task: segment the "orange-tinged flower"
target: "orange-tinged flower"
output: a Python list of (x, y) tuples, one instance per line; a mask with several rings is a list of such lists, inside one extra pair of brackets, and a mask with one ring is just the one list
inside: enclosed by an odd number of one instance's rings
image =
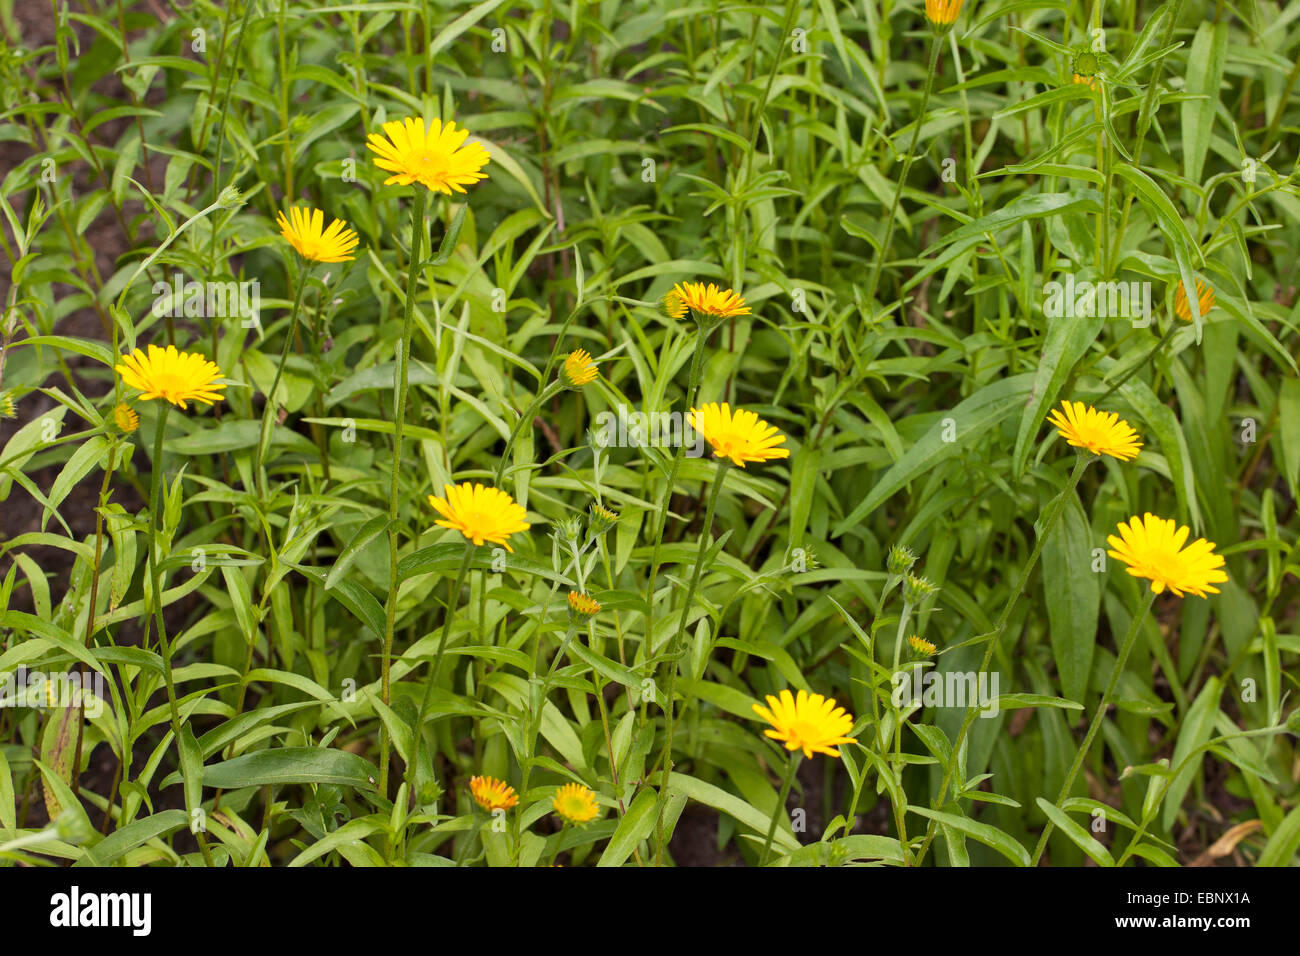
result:
[(1204, 598), (1207, 593), (1220, 593), (1213, 584), (1227, 582), (1228, 576), (1223, 570), (1224, 558), (1214, 552), (1215, 544), (1202, 538), (1184, 547), (1191, 530), (1187, 527), (1180, 527), (1173, 519), (1165, 519), (1147, 513), (1140, 519), (1134, 515), (1127, 524), (1121, 522), (1118, 527), (1119, 536), (1111, 535), (1106, 538), (1111, 547), (1107, 554), (1128, 565), (1127, 573), (1135, 577), (1150, 579), (1153, 593), (1160, 594), (1167, 588), (1181, 598), (1185, 592)]
[(383, 123), (383, 135), (374, 132), (368, 136), (367, 147), (378, 156), (373, 160), (376, 166), (394, 174), (385, 180), (384, 185), (409, 185), (418, 182), (430, 189), (448, 195), (467, 192), (464, 187), (488, 178), (486, 174), (479, 171), (491, 161), (488, 151), (481, 142), (466, 143), (469, 133), (467, 129), (457, 128), (454, 121), (431, 120), (427, 128), (422, 118), (410, 117), (403, 120)]
[(580, 618), (590, 618), (600, 611), (601, 605), (584, 592), (570, 591), (567, 596), (568, 603), (572, 612)]
[[(1216, 301), (1213, 289), (1201, 279), (1197, 278), (1195, 282), (1200, 314), (1204, 318), (1214, 306)], [(1180, 281), (1175, 296), (1175, 302), (1174, 307), (1176, 316), (1185, 322), (1192, 322), (1192, 317), (1185, 285)]]
[(171, 344), (164, 349), (150, 344), (147, 353), (137, 348), (131, 355), (122, 356), (115, 368), (127, 386), (141, 391), (141, 400), (163, 399), (185, 410), (187, 401), (194, 401), (209, 405), (221, 399), (225, 384), (216, 381), (223, 376), (220, 368), (197, 353), (180, 352)]
[(853, 725), (853, 718), (843, 707), (836, 707), (836, 701), (800, 689), (796, 698), (787, 688), (781, 691), (779, 697), (766, 695), (767, 707), (755, 704), (752, 709), (761, 718), (771, 724), (773, 729), (764, 730), (766, 736), (784, 743), (788, 751), (800, 750), (810, 759), (817, 752), (832, 757), (841, 756), (835, 746), (853, 742), (853, 738), (847, 736)]
[(925, 7), (925, 15), (927, 20), (936, 27), (949, 27), (954, 23), (961, 11), (963, 0), (926, 0)]
[(1086, 449), (1096, 455), (1104, 454), (1125, 461), (1133, 459), (1142, 446), (1136, 433), (1127, 422), (1118, 418), (1117, 414), (1103, 412), (1079, 402), (1062, 401), (1062, 408), (1051, 412), (1048, 418), (1049, 423), (1056, 427), (1060, 435), (1072, 446)]
[(727, 403), (709, 403), (698, 409), (690, 409), (690, 425), (710, 443), (716, 457), (730, 459), (734, 464), (743, 468), (746, 462), (764, 462), (769, 460), (789, 457), (789, 449), (779, 447), (787, 437), (749, 410), (737, 409), (733, 412)]
[(287, 219), (282, 211), (277, 213), (277, 224), (280, 228), (282, 237), (303, 257), (316, 262), (331, 263), (350, 261), (354, 258), (350, 253), (355, 249), (359, 241), (356, 233), (348, 228), (346, 223), (335, 218), (328, 228), (324, 227), (324, 214), (322, 210), (292, 207)]
[(474, 800), (484, 809), (490, 812), (500, 809), (510, 809), (518, 803), (518, 797), (513, 788), (502, 781), (490, 776), (475, 776), (470, 779), (469, 787)]
[(513, 554), (513, 549), (508, 542), (509, 536), (527, 530), (530, 526), (525, 509), (514, 501), (508, 493), (481, 484), (465, 482), (458, 485), (444, 485), (445, 499), (431, 495), (428, 499), (431, 506), (442, 515), (443, 519), (434, 521), (437, 525), (458, 531), (478, 547), (487, 542), (500, 545)]

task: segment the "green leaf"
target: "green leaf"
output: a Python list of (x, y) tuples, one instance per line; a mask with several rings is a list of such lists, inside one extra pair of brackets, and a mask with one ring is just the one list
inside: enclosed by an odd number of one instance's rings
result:
[(1108, 850), (1065, 812), (1040, 796), (1035, 803), (1045, 813), (1055, 826), (1091, 858), (1101, 866), (1114, 866), (1114, 859)]
[(203, 782), (205, 786), (229, 790), (241, 788), (280, 784), (335, 784), (373, 790), (378, 776), (378, 770), (365, 759), (348, 751), (309, 747), (293, 747), (260, 751), (208, 766), (204, 769)]
[(968, 818), (913, 805), (909, 805), (907, 810), (947, 825), (992, 848), (1019, 866), (1028, 867), (1031, 862), (1029, 854), (1022, 845), (1009, 835), (990, 825), (975, 821)]

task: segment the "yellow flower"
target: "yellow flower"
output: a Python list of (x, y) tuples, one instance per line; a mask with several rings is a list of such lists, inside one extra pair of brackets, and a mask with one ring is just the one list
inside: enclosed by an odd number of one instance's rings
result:
[(676, 319), (682, 318), (688, 309), (685, 300), (675, 291), (669, 291), (660, 301), (660, 311), (663, 315)]
[(287, 219), (283, 212), (277, 212), (277, 224), (281, 230), (281, 235), (303, 257), (316, 262), (331, 263), (350, 261), (355, 257), (350, 254), (358, 244), (357, 234), (348, 228), (344, 221), (335, 218), (328, 228), (324, 228), (324, 214), (322, 210), (292, 207)]
[(954, 23), (961, 11), (963, 0), (925, 0), (925, 15), (927, 20), (936, 27), (949, 27)]
[(1110, 535), (1107, 539), (1112, 549), (1106, 553), (1128, 565), (1127, 572), (1134, 577), (1150, 579), (1153, 593), (1160, 594), (1167, 588), (1181, 598), (1185, 592), (1204, 598), (1207, 593), (1220, 593), (1212, 584), (1227, 582), (1228, 576), (1222, 569), (1225, 563), (1223, 557), (1214, 553), (1215, 544), (1202, 538), (1183, 548), (1191, 529), (1179, 526), (1175, 521), (1146, 513), (1142, 519), (1133, 516), (1127, 526), (1123, 521), (1118, 525), (1119, 536)]
[(725, 318), (751, 313), (742, 297), (730, 289), (723, 290), (711, 283), (684, 282), (678, 284), (664, 299), (664, 309), (675, 318), (680, 318), (688, 308), (698, 316), (714, 318)]
[(600, 611), (601, 605), (587, 594), (583, 592), (570, 591), (567, 596), (568, 603), (572, 612), (577, 616), (583, 618), (590, 618)]
[(418, 182), (430, 189), (448, 195), (467, 192), (464, 187), (487, 178), (487, 174), (478, 171), (491, 161), (488, 151), (481, 142), (465, 143), (469, 132), (450, 121), (445, 124), (434, 118), (426, 128), (423, 118), (409, 118), (383, 123), (383, 136), (376, 133), (369, 134), (367, 147), (378, 156), (374, 160), (375, 166), (395, 174), (385, 180), (384, 185), (398, 184), (409, 185)]
[(193, 400), (208, 405), (222, 399), (225, 385), (216, 381), (223, 375), (218, 366), (197, 353), (179, 352), (172, 344), (163, 349), (150, 344), (147, 354), (138, 348), (130, 355), (122, 357), (116, 368), (127, 386), (141, 391), (143, 400), (163, 399), (185, 410), (187, 401)]
[(743, 468), (746, 462), (763, 462), (773, 459), (789, 457), (789, 450), (778, 447), (787, 437), (749, 410), (737, 409), (733, 413), (728, 404), (708, 403), (698, 410), (690, 409), (690, 423), (711, 445), (716, 457), (730, 459), (734, 464)]
[[(1195, 280), (1200, 316), (1205, 317), (1214, 306), (1216, 301), (1213, 288), (1199, 278)], [(1175, 296), (1175, 314), (1182, 320), (1188, 322), (1193, 321), (1185, 285), (1180, 281)]]
[(597, 376), (597, 366), (589, 353), (584, 350), (580, 349), (566, 356), (559, 375), (561, 384), (570, 389), (580, 389), (595, 380)]
[(1079, 402), (1062, 401), (1062, 410), (1053, 410), (1047, 420), (1057, 428), (1058, 432), (1072, 446), (1086, 449), (1096, 455), (1104, 454), (1126, 461), (1134, 458), (1142, 446), (1136, 433), (1126, 421), (1119, 419), (1116, 413), (1105, 413)]
[(771, 724), (774, 729), (764, 730), (766, 736), (784, 743), (789, 751), (801, 750), (810, 759), (816, 752), (833, 757), (841, 756), (834, 746), (852, 742), (853, 738), (846, 736), (853, 726), (853, 718), (844, 708), (835, 706), (835, 700), (799, 689), (797, 699), (787, 689), (781, 691), (779, 699), (771, 695), (766, 695), (767, 707), (756, 704), (752, 707), (757, 715)]
[(582, 785), (571, 782), (560, 788), (553, 799), (553, 809), (565, 820), (574, 824), (583, 824), (595, 818), (599, 812), (594, 791)]
[(936, 653), (937, 649), (935, 644), (916, 635), (914, 635), (908, 638), (908, 644), (917, 654), (923, 657), (928, 657), (932, 656)]
[(1095, 77), (1084, 76), (1079, 74), (1073, 74), (1073, 84), (1079, 84), (1088, 86), (1091, 90), (1096, 90), (1098, 85)]
[(592, 535), (599, 535), (604, 533), (619, 521), (620, 515), (598, 503), (593, 502), (590, 507), (589, 529)]
[(511, 535), (527, 530), (530, 526), (525, 509), (514, 501), (508, 493), (480, 484), (466, 482), (456, 486), (444, 485), (445, 499), (430, 495), (428, 499), (431, 506), (441, 514), (445, 520), (436, 520), (437, 525), (457, 531), (478, 547), (486, 542), (504, 546), (508, 552), (514, 553), (507, 539)]
[(137, 413), (129, 406), (125, 404), (118, 404), (114, 409), (113, 415), (115, 422), (120, 430), (124, 432), (129, 433), (136, 431), (139, 427), (139, 418)]
[(11, 419), (16, 418), (16, 407), (12, 392), (8, 390), (0, 391), (0, 418), (5, 419)]
[(473, 776), (468, 784), (474, 800), (484, 809), (490, 812), (499, 809), (510, 809), (518, 803), (518, 797), (513, 788), (505, 783), (490, 776)]

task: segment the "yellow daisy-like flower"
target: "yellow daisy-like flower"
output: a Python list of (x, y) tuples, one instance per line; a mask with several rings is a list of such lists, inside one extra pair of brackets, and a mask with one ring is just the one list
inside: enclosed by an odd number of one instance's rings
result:
[(1225, 563), (1223, 557), (1214, 553), (1215, 544), (1202, 538), (1184, 547), (1191, 530), (1187, 526), (1180, 527), (1173, 519), (1163, 519), (1146, 512), (1142, 519), (1133, 516), (1127, 525), (1122, 521), (1118, 527), (1119, 536), (1111, 535), (1106, 538), (1112, 549), (1106, 553), (1128, 565), (1127, 573), (1135, 577), (1150, 579), (1153, 593), (1160, 594), (1167, 588), (1181, 598), (1185, 592), (1204, 598), (1207, 593), (1220, 593), (1213, 584), (1227, 582), (1228, 576), (1222, 569)]
[(933, 25), (939, 27), (949, 27), (954, 23), (961, 11), (963, 0), (926, 0), (925, 7), (925, 17)]
[(563, 819), (574, 824), (583, 824), (592, 820), (599, 814), (595, 793), (584, 785), (569, 783), (560, 788), (553, 799), (553, 808)]
[(580, 349), (567, 356), (561, 367), (559, 375), (561, 384), (570, 389), (580, 389), (595, 380), (597, 376), (597, 365), (587, 351)]
[(853, 718), (843, 707), (836, 707), (836, 700), (799, 690), (796, 698), (787, 688), (781, 691), (779, 697), (766, 695), (767, 708), (755, 703), (753, 710), (761, 718), (771, 724), (773, 728), (764, 731), (766, 736), (782, 742), (789, 751), (801, 750), (810, 759), (817, 752), (832, 757), (840, 757), (837, 745), (853, 742), (853, 738), (847, 736), (853, 725)]
[(1079, 402), (1062, 401), (1062, 409), (1053, 411), (1048, 417), (1049, 423), (1056, 427), (1059, 433), (1072, 446), (1086, 449), (1096, 455), (1104, 454), (1125, 461), (1132, 460), (1143, 446), (1133, 428), (1116, 414), (1103, 412)]
[[(1204, 318), (1214, 306), (1216, 302), (1214, 289), (1198, 277), (1195, 282), (1200, 314)], [(1186, 322), (1192, 322), (1192, 317), (1185, 285), (1180, 281), (1175, 296), (1174, 310), (1177, 317)]]
[(355, 257), (350, 254), (358, 244), (358, 236), (342, 220), (334, 219), (328, 228), (324, 228), (324, 214), (322, 210), (294, 207), (289, 210), (288, 218), (281, 212), (277, 212), (277, 224), (281, 230), (282, 237), (303, 257), (316, 262), (331, 263), (350, 261)]
[(130, 355), (123, 356), (115, 368), (127, 386), (141, 391), (143, 400), (163, 399), (185, 410), (187, 401), (194, 401), (209, 405), (222, 399), (225, 384), (217, 381), (222, 375), (221, 369), (198, 353), (179, 352), (172, 344), (163, 349), (150, 344), (147, 354), (138, 348)]
[(764, 462), (769, 460), (789, 457), (789, 449), (778, 447), (786, 441), (786, 436), (750, 411), (742, 409), (731, 410), (728, 404), (708, 403), (700, 409), (690, 409), (690, 425), (711, 444), (716, 457), (730, 459), (734, 464), (743, 468), (746, 462)]
[(725, 318), (750, 314), (750, 309), (746, 306), (744, 298), (730, 289), (722, 289), (711, 283), (684, 282), (679, 284), (665, 297), (664, 308), (675, 318), (680, 318), (688, 308), (698, 316), (713, 318)]
[(924, 639), (917, 635), (914, 635), (908, 638), (908, 643), (910, 647), (914, 652), (923, 657), (929, 657), (934, 655), (937, 650), (937, 646), (933, 643)]
[(660, 312), (664, 315), (671, 318), (678, 319), (682, 318), (688, 309), (685, 300), (674, 291), (669, 291), (660, 301)]
[(137, 413), (129, 406), (125, 404), (117, 404), (114, 409), (113, 415), (115, 423), (120, 430), (127, 433), (135, 432), (139, 427), (139, 418)]
[(518, 797), (513, 788), (504, 782), (490, 776), (473, 776), (469, 783), (471, 794), (476, 803), (484, 809), (490, 812), (500, 809), (510, 809), (518, 803)]
[(431, 506), (441, 514), (445, 520), (435, 520), (436, 525), (458, 531), (475, 545), (480, 546), (487, 542), (501, 545), (513, 554), (513, 550), (508, 541), (509, 536), (527, 530), (530, 526), (525, 509), (514, 501), (508, 493), (481, 484), (465, 482), (454, 486), (449, 484), (444, 486), (445, 499), (431, 495), (427, 498)]
[(619, 521), (619, 514), (600, 504), (593, 502), (590, 507), (589, 529), (592, 535), (599, 535), (604, 533)]
[(582, 618), (590, 618), (600, 611), (601, 605), (587, 594), (583, 592), (570, 591), (567, 596), (569, 607), (574, 614)]
[(374, 132), (368, 136), (367, 147), (378, 156), (373, 160), (376, 166), (394, 174), (384, 181), (384, 185), (409, 185), (418, 182), (430, 189), (447, 195), (466, 192), (465, 188), (489, 177), (479, 171), (491, 161), (488, 151), (481, 142), (465, 143), (470, 131), (457, 128), (455, 123), (433, 119), (426, 128), (423, 118), (409, 117), (403, 120), (383, 123), (383, 135)]

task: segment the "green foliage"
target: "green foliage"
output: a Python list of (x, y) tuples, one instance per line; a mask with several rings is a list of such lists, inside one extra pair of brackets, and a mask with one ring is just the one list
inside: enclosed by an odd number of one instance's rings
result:
[[(515, 0), (50, 5), (0, 0), (0, 234), (9, 278), (0, 281), (0, 421), (0, 676), (77, 673), (103, 691), (103, 707), (0, 707), (0, 865), (52, 861), (82, 865), (644, 865), (741, 859), (752, 865), (1066, 865), (1295, 864), (1300, 842), (1293, 699), (1300, 651), (1300, 395), (1297, 287), (1300, 8), (1293, 5), (968, 3), (951, 32), (931, 32), (921, 4)], [(452, 196), (383, 183), (366, 138), (406, 115), (455, 120), (490, 150), (489, 179)], [(619, 414), (663, 415), (715, 400), (752, 410), (786, 435), (790, 458), (720, 470), (715, 457), (619, 439)], [(1105, 551), (1118, 522), (1151, 511), (1215, 542), (1230, 579), (1210, 598), (1159, 596)], [(123, 384), (116, 357), (151, 343), (203, 354), (224, 372), (225, 400), (168, 413)], [(853, 715), (853, 742), (792, 767), (752, 707), (785, 688), (832, 696)], [(428, 497), (464, 480), (499, 487), (527, 510), (529, 531), (475, 548), (438, 520)], [(1119, 413), (1144, 442), (1136, 460), (1082, 463), (1044, 419), (1066, 398)], [(321, 209), (359, 234), (352, 262), (308, 263), (280, 237), (275, 214), (297, 204)], [(660, 310), (664, 295), (685, 280), (735, 288), (751, 310), (707, 329)], [(894, 675), (992, 678), (990, 703), (896, 697)], [(191, 298), (184, 285), (257, 282), (259, 320)], [(594, 822), (562, 825), (551, 799), (566, 782), (592, 788), (602, 809)], [(1052, 297), (1066, 284), (1124, 283), (1123, 315)], [(472, 776), (496, 776), (517, 790), (518, 804), (493, 814), (470, 798)], [(601, 377), (577, 390), (552, 387), (566, 355), (590, 351)], [(932, 595), (886, 567), (891, 546), (911, 548)], [(1176, 318), (1175, 291), (1210, 285), (1215, 304)], [(601, 604), (592, 619), (569, 610), (572, 590)], [(620, 514), (611, 528), (592, 526), (593, 502)], [(1085, 59), (1098, 68), (1092, 86), (1071, 76)], [(139, 430), (123, 430), (118, 404), (138, 412)]]

